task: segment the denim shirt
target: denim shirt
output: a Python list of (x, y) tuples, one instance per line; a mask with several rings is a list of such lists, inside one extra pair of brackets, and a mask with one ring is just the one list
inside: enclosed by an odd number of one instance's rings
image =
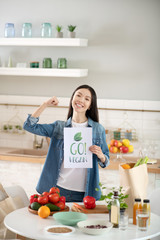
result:
[[(71, 127), (71, 117), (66, 121), (56, 121), (51, 124), (38, 124), (39, 118), (35, 118), (28, 115), (27, 119), (24, 123), (24, 129), (32, 133), (39, 135), (48, 137), (51, 139), (47, 155), (40, 178), (37, 185), (36, 190), (40, 193), (45, 191), (49, 191), (50, 187), (56, 186), (58, 179), (61, 167), (64, 157), (64, 135), (63, 133), (64, 127)], [(94, 189), (99, 188), (99, 173), (98, 164), (103, 168), (109, 165), (109, 150), (107, 145), (106, 140), (105, 130), (103, 126), (97, 122), (95, 122), (90, 118), (88, 118), (88, 127), (92, 127), (92, 141), (93, 145), (97, 145), (101, 147), (102, 151), (106, 158), (105, 162), (103, 164), (100, 160), (94, 153), (93, 156), (93, 167), (87, 169), (87, 176), (86, 183), (85, 196), (89, 195), (95, 197), (97, 201), (100, 198), (101, 192)]]

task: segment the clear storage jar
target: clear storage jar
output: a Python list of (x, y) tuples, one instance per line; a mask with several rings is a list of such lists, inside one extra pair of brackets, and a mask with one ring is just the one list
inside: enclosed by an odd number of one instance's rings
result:
[(24, 23), (22, 27), (22, 37), (27, 38), (33, 37), (32, 36), (32, 24), (30, 23)]
[(46, 38), (52, 37), (52, 27), (50, 23), (43, 23), (41, 26), (41, 37)]
[(15, 31), (14, 24), (12, 23), (6, 23), (5, 26), (5, 31), (4, 36), (8, 38), (16, 37), (15, 36)]

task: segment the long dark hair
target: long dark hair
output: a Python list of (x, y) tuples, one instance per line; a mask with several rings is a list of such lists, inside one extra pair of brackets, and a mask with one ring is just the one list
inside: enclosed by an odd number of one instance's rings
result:
[(86, 112), (86, 117), (90, 117), (93, 121), (99, 122), (99, 117), (97, 105), (97, 97), (96, 93), (94, 89), (88, 85), (82, 85), (78, 87), (77, 87), (73, 93), (70, 100), (69, 108), (67, 118), (68, 119), (73, 116), (72, 100), (74, 95), (77, 90), (82, 89), (88, 89), (90, 91), (91, 95), (91, 103), (90, 110), (89, 108)]

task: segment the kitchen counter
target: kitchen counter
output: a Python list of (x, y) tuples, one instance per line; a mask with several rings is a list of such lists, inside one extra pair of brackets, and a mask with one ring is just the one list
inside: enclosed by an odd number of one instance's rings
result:
[[(21, 149), (0, 147), (0, 160), (7, 161), (24, 162), (35, 163), (39, 163), (44, 164), (46, 158), (47, 152), (47, 150), (37, 149)], [(110, 165), (106, 168), (103, 170), (118, 170), (119, 168), (119, 164), (124, 163), (118, 160), (114, 161), (112, 160), (116, 157), (112, 155), (110, 157)], [(160, 159), (157, 159), (157, 163), (155, 164), (148, 164), (148, 172), (151, 173), (160, 173)], [(136, 162), (139, 157), (124, 156), (127, 162)], [(23, 154), (23, 152), (24, 151), (25, 154)], [(22, 151), (19, 150), (24, 150)]]
[[(124, 156), (124, 158), (126, 161), (127, 162), (123, 162), (118, 160), (114, 161), (113, 159), (116, 157), (112, 155), (110, 157), (110, 165), (105, 169), (108, 170), (119, 170), (119, 164), (125, 163), (129, 162), (128, 163), (134, 162), (132, 163), (138, 162), (136, 161), (140, 158), (138, 157)], [(160, 159), (157, 159), (157, 163), (153, 164), (147, 164), (148, 172), (151, 173), (160, 173)]]
[(47, 153), (47, 150), (37, 149), (26, 149), (14, 148), (0, 147), (0, 160), (7, 161), (22, 162), (35, 163), (39, 163), (43, 164), (45, 161)]

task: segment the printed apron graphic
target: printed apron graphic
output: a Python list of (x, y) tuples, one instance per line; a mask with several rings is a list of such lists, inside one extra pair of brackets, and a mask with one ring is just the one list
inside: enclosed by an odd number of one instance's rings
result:
[(92, 154), (89, 150), (89, 148), (92, 144), (92, 128), (64, 128), (64, 168), (92, 168)]

